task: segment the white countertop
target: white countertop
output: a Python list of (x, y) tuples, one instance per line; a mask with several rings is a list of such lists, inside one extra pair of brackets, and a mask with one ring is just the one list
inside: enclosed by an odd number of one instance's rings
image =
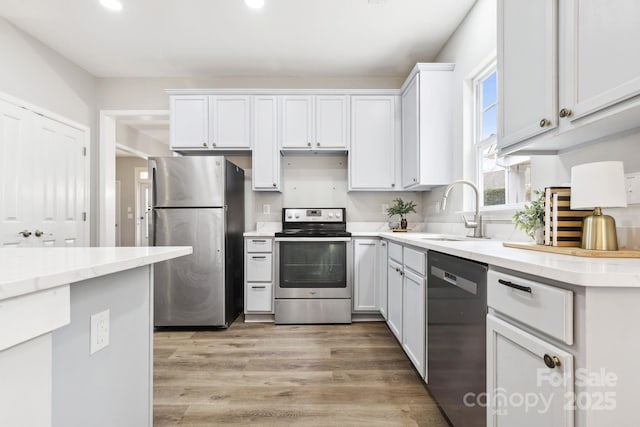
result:
[(101, 276), (182, 256), (192, 253), (192, 247), (75, 247), (73, 248), (16, 248), (0, 249), (0, 301), (6, 299)]

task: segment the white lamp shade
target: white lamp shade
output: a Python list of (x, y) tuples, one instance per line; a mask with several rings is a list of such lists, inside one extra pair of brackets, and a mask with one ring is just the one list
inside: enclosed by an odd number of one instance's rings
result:
[(627, 207), (626, 189), (623, 163), (619, 161), (606, 161), (604, 162), (589, 163), (572, 167), (571, 172), (571, 209), (592, 209), (596, 207)]

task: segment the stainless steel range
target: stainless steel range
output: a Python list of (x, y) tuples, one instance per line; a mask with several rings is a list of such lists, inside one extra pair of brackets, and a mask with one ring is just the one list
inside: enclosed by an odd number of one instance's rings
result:
[(275, 302), (275, 324), (351, 323), (351, 297), (352, 293), (351, 254), (351, 233), (346, 231), (346, 214), (344, 208), (284, 208), (283, 213), (283, 231), (275, 234), (276, 279)]

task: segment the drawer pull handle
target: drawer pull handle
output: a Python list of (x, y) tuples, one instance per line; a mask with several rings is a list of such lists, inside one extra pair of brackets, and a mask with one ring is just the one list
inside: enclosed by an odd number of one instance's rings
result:
[(266, 256), (252, 256), (252, 259), (266, 259)]
[(551, 356), (548, 354), (544, 354), (543, 359), (546, 366), (553, 369), (553, 368), (561, 366), (561, 362), (559, 358), (556, 356)]
[(501, 279), (498, 280), (499, 283), (508, 287), (522, 291), (529, 293), (533, 293), (531, 287), (519, 285), (512, 282)]
[(252, 242), (257, 243), (266, 243), (266, 240), (264, 239), (252, 239)]
[(252, 289), (264, 289), (267, 287), (265, 286), (251, 286)]

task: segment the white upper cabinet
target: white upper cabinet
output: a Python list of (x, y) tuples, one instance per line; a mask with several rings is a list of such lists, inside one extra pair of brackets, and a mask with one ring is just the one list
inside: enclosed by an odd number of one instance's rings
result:
[(240, 95), (215, 95), (210, 97), (210, 121), (209, 125), (210, 133), (210, 148), (217, 149), (251, 149), (250, 126), (250, 115), (251, 97)]
[(553, 153), (574, 146), (638, 128), (640, 121), (640, 56), (634, 54), (640, 34), (640, 27), (637, 23), (640, 15), (640, 2), (629, 0), (616, 2), (615, 7), (607, 0), (545, 0), (533, 3), (522, 0), (498, 0), (498, 74), (499, 108), (498, 147), (503, 154), (524, 151)]
[(501, 146), (507, 146), (558, 127), (557, 99), (557, 0), (545, 0), (534, 2), (527, 0), (499, 0), (498, 52), (498, 93), (499, 97), (498, 106), (501, 113), (498, 119), (498, 136)]
[(404, 188), (413, 190), (424, 189), (450, 184), (452, 175), (452, 104), (453, 64), (417, 64), (401, 89), (402, 93), (402, 184)]
[(281, 109), (282, 149), (332, 150), (348, 150), (348, 120), (349, 116), (348, 109), (348, 96), (344, 95), (282, 95), (281, 100)]
[(170, 97), (170, 145), (172, 149), (205, 149), (209, 147), (209, 97), (206, 95), (180, 95)]
[(281, 181), (280, 152), (278, 148), (277, 111), (277, 96), (255, 96), (253, 100), (253, 140), (252, 163), (252, 187), (254, 191), (280, 191), (281, 187)]
[(393, 190), (397, 188), (399, 180), (396, 172), (400, 169), (398, 163), (400, 158), (397, 132), (399, 131), (399, 108), (395, 105), (399, 102), (397, 96), (363, 96), (351, 96), (351, 147), (349, 155), (349, 190)]
[(250, 111), (251, 97), (243, 95), (171, 95), (170, 100), (170, 145), (173, 150), (195, 149), (247, 150), (251, 148), (251, 116)]

